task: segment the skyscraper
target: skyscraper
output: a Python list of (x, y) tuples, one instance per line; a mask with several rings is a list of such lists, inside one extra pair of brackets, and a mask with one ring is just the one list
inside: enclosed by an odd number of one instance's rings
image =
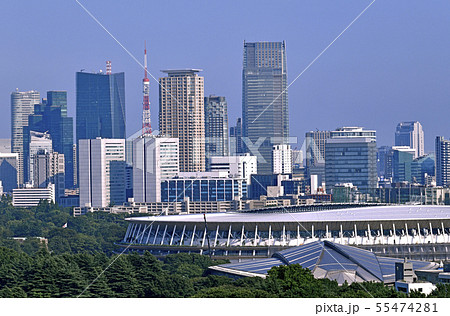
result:
[(310, 131), (305, 134), (306, 170), (307, 178), (309, 182), (311, 175), (317, 175), (319, 187), (325, 180), (325, 148), (326, 140), (330, 138), (331, 132), (329, 131)]
[(448, 186), (450, 183), (450, 140), (446, 140), (441, 136), (437, 136), (435, 144), (436, 166), (436, 186)]
[(161, 180), (170, 179), (176, 177), (179, 172), (178, 152), (179, 142), (177, 138), (172, 138), (149, 136), (142, 136), (133, 140), (133, 188), (134, 198), (136, 202), (161, 202)]
[(18, 163), (17, 167), (18, 171), (18, 184), (21, 185), (24, 183), (24, 158), (23, 154), (24, 148), (23, 142), (24, 132), (24, 127), (28, 126), (28, 116), (33, 113), (35, 104), (39, 104), (40, 100), (40, 95), (38, 91), (19, 92), (18, 89), (16, 91), (11, 93), (11, 145), (13, 153), (18, 153)]
[(377, 187), (377, 172), (376, 155), (377, 151), (375, 130), (365, 130), (359, 127), (343, 127), (331, 132), (331, 137), (326, 141), (325, 152), (325, 173), (326, 189), (329, 193), (336, 184), (351, 183), (361, 189), (372, 189)]
[(258, 174), (272, 174), (272, 149), (275, 144), (288, 144), (289, 128), (287, 82), (287, 72), (285, 42), (282, 42), (260, 42), (252, 43), (244, 42), (243, 71), (243, 91), (242, 114), (243, 136), (245, 150), (258, 157)]
[(125, 114), (125, 77), (123, 72), (114, 74), (77, 72), (76, 75), (76, 144), (81, 139), (95, 139), (96, 137), (120, 139), (125, 139), (126, 135)]
[(412, 166), (415, 153), (414, 149), (407, 146), (393, 146), (392, 149), (392, 158), (393, 182), (395, 183), (407, 181), (405, 182), (412, 182), (413, 178), (412, 171)]
[(233, 155), (243, 153), (242, 138), (242, 119), (238, 118), (236, 122), (236, 125), (230, 127), (230, 154)]
[(179, 163), (180, 171), (186, 172), (205, 171), (205, 131), (204, 108), (204, 79), (197, 74), (201, 70), (197, 69), (184, 69), (180, 70), (163, 70), (169, 75), (159, 79), (160, 86), (159, 89), (159, 124), (160, 134), (166, 137), (179, 139)]
[(424, 134), (421, 123), (417, 121), (413, 121), (411, 122), (402, 122), (397, 125), (395, 135), (395, 146), (408, 146), (415, 150), (415, 158), (419, 157), (424, 155)]
[(79, 170), (80, 206), (84, 206), (88, 204), (93, 207), (105, 207), (112, 204), (122, 204), (125, 200), (125, 139), (106, 139), (98, 138), (96, 139), (82, 139), (79, 143)]
[(204, 104), (205, 108), (205, 152), (207, 161), (206, 162), (209, 167), (209, 159), (213, 156), (229, 156), (228, 120), (227, 103), (224, 96), (210, 96), (205, 98)]
[[(35, 106), (33, 114), (28, 117), (28, 124), (27, 131), (24, 136), (24, 151), (28, 150), (30, 139), (28, 138), (31, 131), (38, 132), (48, 132), (52, 140), (53, 151), (63, 154), (65, 158), (65, 184), (67, 188), (73, 188), (73, 174), (74, 170), (73, 161), (73, 118), (67, 116), (67, 91), (47, 91), (47, 99), (40, 104)], [(25, 160), (30, 158), (25, 156)]]

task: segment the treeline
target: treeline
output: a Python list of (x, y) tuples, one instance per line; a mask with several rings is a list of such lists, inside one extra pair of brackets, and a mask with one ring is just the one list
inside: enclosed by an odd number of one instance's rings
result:
[[(367, 297), (392, 298), (407, 296), (379, 283), (366, 283), (340, 286), (334, 281), (314, 278), (310, 271), (298, 265), (274, 267), (270, 270), (267, 278), (244, 278), (235, 280), (224, 276), (208, 275), (208, 266), (224, 263), (224, 261), (213, 261), (208, 257), (195, 254), (183, 254), (169, 255), (162, 262), (147, 252), (142, 255), (135, 254), (107, 256), (103, 254), (52, 254), (43, 249), (32, 255), (5, 248), (0, 248), (0, 297), (28, 297), (32, 298), (51, 297), (144, 298), (158, 297), (163, 298), (183, 298), (187, 297), (210, 298), (224, 297), (233, 298), (254, 298), (277, 297), (281, 298), (302, 297), (318, 297), (322, 298), (343, 297)], [(442, 286), (430, 296), (437, 297), (449, 297), (450, 286)], [(413, 293), (411, 297), (424, 297), (418, 293)]]
[[(32, 237), (43, 237), (48, 239), (48, 250), (56, 254), (71, 253), (95, 253), (100, 252), (110, 255), (119, 248), (113, 244), (122, 239), (125, 234), (128, 223), (123, 220), (127, 216), (123, 214), (92, 213), (74, 218), (71, 208), (62, 209), (55, 204), (42, 201), (37, 207), (27, 208), (14, 208), (11, 204), (11, 197), (4, 197), (0, 202), (0, 246), (32, 254), (39, 250), (44, 245)], [(17, 242), (11, 237), (29, 237), (25, 242)], [(67, 223), (67, 228), (62, 227)]]

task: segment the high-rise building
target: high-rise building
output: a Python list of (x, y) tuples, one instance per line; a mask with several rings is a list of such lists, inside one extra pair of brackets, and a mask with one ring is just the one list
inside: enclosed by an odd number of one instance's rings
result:
[(179, 139), (179, 163), (180, 171), (186, 172), (205, 171), (205, 131), (204, 108), (204, 78), (198, 75), (199, 69), (185, 69), (183, 70), (163, 70), (168, 76), (159, 79), (160, 86), (159, 89), (159, 124), (160, 134), (166, 137)]
[(80, 206), (105, 207), (115, 204), (121, 204), (126, 201), (125, 174), (125, 139), (106, 139), (99, 138), (91, 140), (85, 139), (80, 139), (79, 145), (79, 177), (80, 199)]
[(377, 151), (376, 142), (376, 132), (372, 130), (365, 130), (360, 127), (343, 127), (331, 132), (331, 137), (326, 141), (325, 152), (325, 172), (326, 190), (330, 192), (336, 184), (351, 183), (361, 190), (377, 188), (377, 172), (376, 155)]
[(230, 154), (233, 155), (244, 153), (243, 149), (242, 140), (242, 119), (238, 118), (235, 126), (231, 126), (230, 129)]
[(448, 186), (450, 183), (450, 140), (446, 140), (441, 136), (437, 136), (435, 141), (436, 169), (436, 186)]
[(161, 180), (170, 179), (176, 177), (179, 172), (179, 164), (178, 160), (179, 142), (178, 138), (170, 138), (155, 136), (144, 136), (136, 138), (133, 142), (133, 193), (135, 202), (161, 202)]
[(284, 42), (258, 42), (252, 43), (244, 42), (243, 70), (243, 86), (242, 119), (244, 143), (245, 151), (258, 156), (258, 174), (272, 174), (272, 150), (274, 144), (287, 144), (289, 136), (289, 127), (287, 81), (286, 47)]
[(125, 139), (126, 135), (125, 114), (125, 76), (123, 72), (114, 74), (77, 72), (76, 75), (76, 144), (81, 139), (94, 139), (98, 137), (117, 139)]
[(395, 146), (408, 146), (415, 150), (415, 158), (419, 157), (424, 155), (424, 134), (421, 123), (417, 121), (413, 121), (411, 122), (402, 122), (397, 125), (395, 135)]
[(273, 174), (291, 174), (292, 172), (292, 151), (290, 145), (284, 144), (273, 145)]
[(206, 163), (209, 170), (209, 159), (213, 156), (229, 156), (228, 120), (227, 103), (224, 96), (214, 96), (210, 95), (209, 97), (205, 97), (204, 103), (205, 109), (205, 147)]
[(49, 152), (46, 150), (40, 150), (32, 157), (33, 163), (33, 178), (31, 179), (34, 187), (47, 188), (50, 183), (55, 184), (55, 197), (57, 202), (59, 202), (59, 198), (65, 196), (65, 162), (64, 155), (56, 152)]
[(11, 93), (11, 147), (13, 153), (18, 153), (18, 163), (17, 167), (18, 171), (18, 182), (21, 186), (24, 182), (24, 157), (23, 153), (24, 149), (24, 127), (28, 126), (28, 116), (33, 114), (35, 104), (39, 104), (40, 100), (40, 95), (38, 91), (19, 92), (17, 88), (16, 91)]
[(219, 172), (226, 171), (230, 177), (243, 178), (245, 179), (247, 184), (251, 184), (251, 175), (257, 174), (257, 160), (256, 156), (252, 156), (248, 154), (244, 154), (236, 156), (225, 156), (211, 157), (211, 163), (210, 168), (212, 172)]
[(51, 153), (53, 152), (52, 147), (52, 142), (51, 135), (46, 132), (42, 133), (40, 132), (30, 131), (29, 134), (30, 136), (28, 146), (26, 147), (27, 151), (24, 151), (26, 159), (26, 163), (24, 165), (24, 169), (26, 177), (26, 181), (32, 185), (34, 185), (33, 181), (34, 177), (34, 161), (35, 163), (34, 157), (40, 152), (44, 152)]
[(419, 183), (423, 185), (428, 185), (427, 180), (431, 178), (434, 178), (435, 174), (435, 154), (433, 153), (414, 159), (412, 166), (412, 175), (414, 180)]
[(382, 146), (377, 149), (377, 174), (379, 178), (385, 180), (389, 182), (391, 181), (393, 176), (392, 155), (392, 147), (390, 146)]
[[(65, 158), (65, 184), (67, 188), (73, 188), (73, 157), (72, 153), (73, 147), (73, 118), (67, 116), (67, 91), (48, 91), (46, 100), (44, 99), (42, 103), (35, 106), (33, 114), (28, 117), (28, 124), (27, 131), (24, 136), (24, 151), (26, 151), (30, 141), (29, 136), (30, 131), (39, 132), (47, 132), (51, 135), (53, 151), (63, 154)], [(30, 159), (25, 155), (24, 155), (25, 159)]]
[(11, 153), (11, 139), (0, 139), (0, 153)]
[(17, 188), (18, 184), (18, 153), (0, 153), (0, 181), (2, 181), (3, 189), (4, 192), (11, 192), (12, 190)]
[(414, 158), (415, 152), (416, 151), (408, 146), (392, 146), (392, 157), (393, 183), (404, 182), (412, 182), (413, 178), (412, 177), (412, 165)]
[(317, 175), (318, 184), (321, 185), (325, 180), (325, 148), (326, 140), (330, 138), (331, 132), (329, 131), (310, 131), (305, 134), (305, 149), (306, 155), (305, 159), (306, 163), (306, 176), (309, 181), (312, 175)]

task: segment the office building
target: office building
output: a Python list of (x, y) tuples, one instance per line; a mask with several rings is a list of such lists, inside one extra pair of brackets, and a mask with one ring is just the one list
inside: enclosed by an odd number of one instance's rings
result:
[(229, 177), (244, 178), (246, 181), (247, 185), (251, 183), (251, 177), (253, 174), (257, 174), (257, 160), (256, 156), (252, 156), (248, 153), (237, 156), (211, 157), (210, 171), (217, 172), (224, 171), (228, 172)]
[(415, 154), (415, 150), (407, 146), (392, 146), (392, 162), (393, 178), (392, 183), (405, 182), (412, 182), (413, 179), (412, 174), (412, 166)]
[(39, 104), (40, 100), (40, 95), (38, 91), (19, 92), (17, 88), (16, 91), (11, 93), (11, 149), (13, 153), (18, 153), (18, 163), (17, 167), (18, 171), (18, 182), (21, 186), (24, 182), (24, 143), (24, 129), (22, 129), (28, 125), (28, 116), (33, 114), (35, 104)]
[(80, 200), (80, 206), (104, 207), (125, 202), (126, 193), (125, 188), (125, 139), (108, 139), (96, 138), (98, 139), (86, 140), (82, 139), (79, 143), (79, 178)]
[(38, 205), (42, 200), (46, 200), (50, 203), (55, 203), (55, 190), (53, 184), (49, 184), (47, 188), (36, 188), (28, 186), (21, 188), (14, 189), (12, 195), (12, 205), (15, 207), (33, 207)]
[(113, 74), (100, 72), (98, 73), (76, 72), (76, 144), (78, 144), (80, 139), (94, 139), (98, 137), (116, 139), (125, 139), (126, 134), (125, 95), (125, 76), (123, 72)]
[(10, 192), (18, 187), (18, 153), (0, 153), (0, 179), (2, 182), (3, 188), (3, 192)]
[(360, 190), (377, 188), (377, 172), (376, 155), (377, 151), (376, 144), (376, 132), (372, 130), (365, 130), (360, 127), (343, 127), (331, 132), (330, 138), (326, 140), (325, 153), (325, 174), (326, 188), (327, 192), (331, 192), (331, 190), (336, 184), (345, 183), (351, 183)]
[(133, 142), (133, 193), (135, 202), (161, 202), (161, 181), (173, 178), (177, 176), (179, 172), (179, 164), (178, 160), (179, 142), (178, 138), (171, 138), (156, 136), (146, 136), (137, 138)]
[(390, 146), (382, 146), (378, 148), (377, 153), (377, 174), (380, 179), (381, 180), (385, 180), (391, 183), (393, 174), (392, 167), (392, 147)]
[(291, 174), (292, 172), (292, 151), (290, 145), (284, 144), (280, 144), (278, 145), (274, 145), (273, 148), (273, 157), (272, 161), (273, 165), (273, 174)]
[(407, 146), (414, 149), (415, 153), (414, 159), (424, 155), (424, 134), (421, 123), (417, 121), (411, 122), (402, 122), (397, 125), (395, 135), (395, 146)]
[(305, 151), (306, 155), (305, 159), (306, 165), (306, 178), (309, 179), (316, 174), (319, 186), (325, 181), (325, 146), (326, 140), (330, 137), (331, 131), (310, 131), (305, 134)]
[(436, 186), (448, 186), (450, 183), (450, 140), (446, 140), (441, 136), (437, 136), (435, 141), (436, 169)]
[(32, 181), (34, 187), (45, 188), (50, 184), (54, 184), (55, 196), (56, 202), (59, 202), (59, 199), (65, 195), (65, 159), (64, 155), (56, 152), (49, 152), (45, 150), (40, 150), (32, 157), (33, 163), (33, 178), (29, 180)]
[(72, 155), (73, 145), (73, 118), (67, 116), (67, 91), (47, 91), (47, 97), (40, 104), (35, 105), (33, 113), (28, 118), (28, 124), (27, 131), (23, 137), (27, 137), (24, 142), (25, 151), (30, 142), (29, 133), (34, 131), (44, 133), (46, 132), (51, 135), (53, 151), (63, 154), (65, 158), (65, 184), (67, 188), (73, 188), (74, 175), (73, 154)]
[(423, 185), (429, 185), (428, 181), (435, 177), (435, 153), (431, 154), (425, 155), (424, 156), (414, 159), (412, 163), (412, 173), (413, 181)]
[(287, 144), (289, 136), (289, 127), (287, 81), (286, 48), (285, 41), (282, 42), (258, 42), (252, 43), (244, 42), (243, 70), (243, 85), (242, 118), (244, 150), (258, 157), (258, 174), (272, 174), (272, 149), (275, 144)]
[(73, 183), (75, 188), (78, 188), (78, 171), (77, 148), (77, 144), (73, 144), (72, 150), (73, 164)]
[(159, 79), (160, 86), (159, 91), (160, 98), (159, 103), (159, 124), (160, 134), (166, 137), (179, 139), (179, 163), (180, 171), (186, 172), (205, 171), (205, 129), (204, 106), (204, 78), (198, 75), (199, 69), (185, 69), (183, 70), (163, 70), (168, 75)]
[(231, 126), (230, 129), (230, 155), (234, 155), (243, 153), (242, 134), (242, 119), (238, 118), (235, 126)]
[(34, 170), (34, 157), (40, 152), (44, 152), (51, 153), (53, 152), (51, 135), (46, 132), (42, 133), (40, 132), (30, 131), (28, 135), (29, 135), (29, 139), (28, 146), (24, 146), (24, 160), (26, 162), (24, 165), (25, 176), (26, 174), (25, 180), (33, 186), (33, 182), (34, 176), (33, 174)]
[(212, 202), (217, 201), (230, 201), (244, 199), (247, 197), (247, 185), (245, 179), (241, 178), (229, 178), (227, 172), (186, 172), (181, 174), (176, 178), (161, 181), (161, 202), (179, 202), (183, 201), (187, 198), (192, 202), (208, 201)]
[(227, 103), (224, 96), (214, 96), (210, 95), (209, 97), (205, 97), (204, 103), (205, 129), (205, 150), (207, 169), (209, 169), (209, 161), (212, 156), (228, 156), (229, 154), (228, 120)]

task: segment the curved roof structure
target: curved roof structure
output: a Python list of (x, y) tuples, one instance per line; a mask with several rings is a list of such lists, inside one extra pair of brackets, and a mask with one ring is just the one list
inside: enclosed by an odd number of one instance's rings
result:
[[(268, 223), (303, 222), (323, 222), (327, 223), (344, 222), (393, 221), (416, 220), (450, 220), (450, 206), (407, 205), (394, 205), (390, 206), (380, 206), (356, 208), (333, 210), (290, 213), (281, 211), (279, 212), (264, 213), (242, 212), (210, 213), (206, 215), (208, 223)], [(157, 223), (190, 224), (204, 221), (203, 214), (187, 214), (185, 215), (167, 216), (153, 217), (155, 216), (126, 218), (133, 222), (144, 222), (149, 221)]]
[[(271, 258), (222, 265), (210, 267), (212, 271), (231, 275), (244, 276), (256, 276), (265, 277), (270, 269), (275, 266), (286, 265), (299, 264), (304, 268), (308, 268), (316, 278), (327, 278), (332, 280), (336, 280), (339, 284), (356, 282), (371, 281), (389, 283), (395, 282), (395, 263), (404, 261), (402, 259), (390, 258), (378, 256), (369, 251), (350, 246), (342, 245), (328, 241), (317, 241), (311, 243), (274, 253)], [(436, 263), (414, 260), (410, 260), (413, 265), (413, 270), (420, 269), (436, 269), (440, 266)]]

